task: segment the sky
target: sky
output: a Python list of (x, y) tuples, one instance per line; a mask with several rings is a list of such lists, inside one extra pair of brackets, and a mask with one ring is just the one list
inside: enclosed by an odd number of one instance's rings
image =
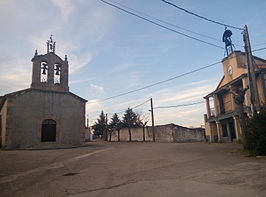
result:
[[(222, 38), (225, 27), (205, 21), (175, 8), (159, 0), (105, 0), (121, 7), (122, 5), (175, 25), (159, 23), (182, 33), (221, 47), (220, 48), (197, 41), (160, 27), (124, 12), (108, 5), (99, 0), (0, 0), (0, 95), (2, 95), (30, 87), (32, 65), (31, 60), (37, 48), (39, 54), (46, 54), (46, 42), (52, 34), (56, 44), (56, 53), (62, 58), (67, 54), (70, 68), (69, 79), (70, 91), (87, 100), (86, 113), (90, 125), (94, 124), (102, 109), (110, 118), (115, 112), (122, 118), (124, 111), (129, 107), (137, 107), (132, 109), (143, 117), (150, 117), (150, 104), (148, 100), (153, 99), (155, 121), (156, 125), (173, 123), (184, 126), (197, 127), (204, 125), (204, 116), (206, 108), (204, 103), (184, 107), (162, 108), (157, 107), (187, 104), (204, 101), (203, 97), (215, 89), (223, 75), (222, 65), (218, 64), (208, 68), (140, 91), (100, 102), (97, 101), (130, 91), (177, 76), (222, 60), (225, 56), (224, 44)], [(256, 49), (266, 47), (266, 1), (260, 0), (169, 0), (171, 2), (188, 10), (220, 22), (239, 27), (248, 26), (252, 49)], [(233, 32), (232, 40), (236, 50), (243, 50), (243, 44), (242, 31), (229, 28)], [(266, 49), (252, 53), (254, 55), (266, 59)], [(191, 32), (202, 33), (204, 37)], [(148, 18), (156, 22), (154, 18)]]

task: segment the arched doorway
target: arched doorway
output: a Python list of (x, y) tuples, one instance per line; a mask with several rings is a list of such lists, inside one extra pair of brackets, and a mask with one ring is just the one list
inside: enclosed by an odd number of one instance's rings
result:
[(41, 142), (55, 142), (56, 140), (56, 121), (51, 119), (47, 119), (43, 121), (42, 124), (41, 138)]

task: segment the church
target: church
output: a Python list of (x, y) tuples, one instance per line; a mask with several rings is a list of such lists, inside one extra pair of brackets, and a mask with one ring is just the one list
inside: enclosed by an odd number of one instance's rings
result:
[(32, 62), (32, 80), (31, 87), (26, 89), (10, 93), (0, 97), (0, 143), (2, 149), (24, 149), (47, 148), (69, 147), (81, 145), (84, 141), (85, 129), (85, 108), (86, 100), (70, 92), (68, 84), (69, 67), (66, 55), (63, 61), (55, 52), (55, 42), (51, 36), (47, 43), (47, 53), (43, 55), (39, 55), (36, 49)]

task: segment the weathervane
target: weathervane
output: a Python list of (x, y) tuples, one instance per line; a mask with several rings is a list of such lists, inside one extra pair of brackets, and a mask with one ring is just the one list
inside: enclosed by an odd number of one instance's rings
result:
[(233, 46), (231, 38), (232, 34), (233, 33), (229, 30), (225, 30), (224, 34), (223, 35), (222, 41), (225, 43), (225, 47), (227, 55), (228, 56), (232, 51), (233, 53)]

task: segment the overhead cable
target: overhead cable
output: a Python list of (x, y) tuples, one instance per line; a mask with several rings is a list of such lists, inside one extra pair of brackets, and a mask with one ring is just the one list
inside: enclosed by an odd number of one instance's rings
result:
[[(128, 108), (134, 109), (139, 107), (150, 101), (150, 99), (149, 99), (145, 101), (144, 102), (133, 107), (132, 108), (130, 107)], [(122, 110), (118, 112), (112, 112), (114, 113), (109, 112), (106, 112), (110, 114), (115, 114), (115, 113), (118, 114), (126, 112), (124, 111), (126, 110)]]
[(230, 25), (216, 21), (205, 17), (197, 14), (190, 11), (175, 4), (165, 0), (162, 0), (163, 2), (172, 6), (185, 12), (189, 14), (193, 15), (202, 19), (216, 24), (221, 25), (225, 27), (228, 27), (240, 30), (245, 30), (242, 28)]
[[(108, 100), (119, 97), (136, 92), (155, 86), (160, 84), (165, 83), (172, 80), (188, 75), (193, 73), (196, 72), (203, 70), (218, 64), (221, 62), (219, 61), (214, 63), (213, 63), (206, 66), (201, 67), (197, 69), (172, 77), (165, 80), (160, 81), (143, 87), (137, 89), (122, 93), (112, 96), (102, 99), (97, 100), (89, 103), (87, 104), (92, 104), (97, 103)], [(252, 50), (252, 52), (260, 51), (261, 50), (265, 50), (266, 48), (260, 48), (258, 49)], [(231, 59), (235, 57), (233, 57), (228, 58)]]
[(254, 44), (252, 45), (253, 47), (256, 46), (266, 45), (266, 43), (260, 43), (258, 44)]
[(133, 90), (123, 93), (113, 96), (98, 100), (97, 100), (93, 102), (88, 103), (88, 104), (92, 104), (108, 100), (122, 96), (136, 92), (152, 87), (160, 84), (165, 83), (169, 81), (171, 81), (178, 78), (191, 74), (195, 72), (197, 72), (201, 70), (203, 70), (218, 64), (221, 63), (219, 62), (221, 61), (210, 64), (206, 66), (201, 67), (185, 73), (177, 75), (173, 77), (169, 78), (165, 80), (160, 81), (146, 86)]
[(205, 101), (201, 101), (197, 102), (184, 104), (174, 105), (168, 106), (164, 106), (154, 107), (154, 109), (157, 109), (170, 108), (182, 107), (194, 105), (199, 104), (205, 103)]
[(266, 47), (262, 48), (252, 50), (252, 52), (254, 52), (264, 50), (266, 49)]
[(150, 99), (149, 99), (145, 101), (144, 102), (133, 107), (131, 108), (133, 109), (137, 108), (141, 106), (150, 101)]
[(175, 30), (173, 29), (158, 23), (144, 17), (127, 10), (111, 3), (104, 0), (99, 0), (102, 1), (104, 3), (116, 8), (129, 14), (144, 20), (160, 27), (168, 30), (183, 36), (197, 41), (202, 43), (207, 44), (211, 46), (213, 46), (217, 48), (223, 49), (224, 51), (224, 47), (218, 46), (220, 45), (213, 44), (209, 42), (202, 40), (186, 34)]
[(196, 32), (182, 27), (177, 25), (163, 20), (158, 18), (145, 13), (129, 7), (115, 1), (111, 0), (108, 1), (116, 4), (120, 6), (135, 12), (142, 15), (150, 18), (165, 24), (175, 27), (188, 32), (191, 33), (207, 38), (217, 41), (219, 41), (220, 43), (221, 40), (207, 35)]

